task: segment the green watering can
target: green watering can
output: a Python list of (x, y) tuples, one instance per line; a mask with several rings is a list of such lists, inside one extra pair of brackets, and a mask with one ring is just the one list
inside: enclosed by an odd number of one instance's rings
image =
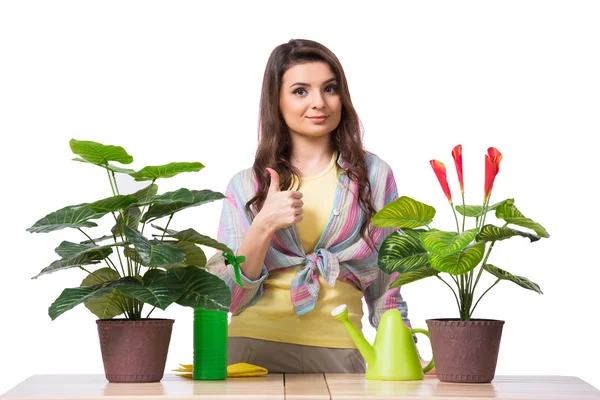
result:
[(348, 308), (344, 303), (331, 311), (332, 316), (343, 323), (355, 344), (367, 363), (366, 380), (394, 380), (398, 381), (415, 380), (423, 380), (425, 372), (430, 371), (434, 366), (433, 358), (425, 368), (421, 366), (416, 346), (412, 335), (416, 333), (422, 333), (429, 337), (428, 331), (424, 329), (410, 329), (403, 323), (400, 311), (396, 309), (391, 309), (382, 314), (373, 346), (365, 339), (363, 335), (352, 323), (348, 317)]

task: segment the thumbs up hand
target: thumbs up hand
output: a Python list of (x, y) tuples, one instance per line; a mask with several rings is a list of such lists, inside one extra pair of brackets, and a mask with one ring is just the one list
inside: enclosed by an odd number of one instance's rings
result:
[(303, 209), (302, 193), (298, 191), (280, 191), (279, 174), (271, 168), (266, 168), (271, 178), (270, 184), (266, 198), (261, 210), (255, 218), (255, 223), (257, 219), (272, 232), (277, 230), (286, 228), (301, 221)]

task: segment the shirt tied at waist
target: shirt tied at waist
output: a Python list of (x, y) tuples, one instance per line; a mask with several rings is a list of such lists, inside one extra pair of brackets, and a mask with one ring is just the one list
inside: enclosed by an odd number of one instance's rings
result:
[(325, 249), (321, 248), (305, 257), (305, 266), (301, 268), (292, 281), (290, 290), (291, 294), (291, 299), (295, 313), (299, 316), (305, 314), (314, 309), (320, 290), (320, 285), (317, 273), (317, 269), (330, 287), (334, 286), (340, 271), (340, 266), (338, 258), (332, 253)]

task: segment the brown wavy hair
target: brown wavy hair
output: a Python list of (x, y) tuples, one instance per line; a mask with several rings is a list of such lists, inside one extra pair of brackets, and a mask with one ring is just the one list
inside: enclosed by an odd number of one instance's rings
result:
[(258, 184), (256, 195), (246, 203), (246, 209), (252, 216), (251, 205), (258, 213), (265, 201), (270, 183), (270, 175), (265, 171), (267, 167), (274, 169), (282, 175), (280, 186), (281, 190), (287, 190), (294, 181), (299, 183), (300, 171), (290, 163), (290, 132), (279, 110), (281, 85), (284, 73), (294, 65), (312, 62), (324, 62), (329, 65), (337, 80), (342, 106), (340, 125), (331, 133), (332, 146), (346, 162), (348, 167), (347, 173), (350, 179), (357, 182), (359, 190), (358, 197), (360, 207), (364, 213), (360, 231), (364, 240), (373, 248), (371, 219), (376, 212), (372, 203), (372, 194), (366, 164), (366, 153), (362, 141), (362, 126), (352, 102), (345, 74), (340, 62), (333, 52), (318, 42), (300, 39), (293, 39), (286, 43), (277, 46), (270, 55), (264, 73), (260, 103), (258, 142), (253, 168)]

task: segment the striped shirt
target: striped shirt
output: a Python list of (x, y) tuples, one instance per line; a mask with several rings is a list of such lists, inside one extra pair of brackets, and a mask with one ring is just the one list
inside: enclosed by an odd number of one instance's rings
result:
[[(371, 249), (361, 236), (360, 229), (364, 216), (357, 197), (358, 184), (348, 177), (346, 161), (339, 155), (337, 162), (341, 169), (338, 185), (335, 192), (332, 212), (324, 230), (312, 253), (306, 255), (296, 225), (275, 231), (266, 254), (260, 277), (252, 282), (242, 274), (243, 287), (236, 285), (233, 267), (227, 264), (219, 251), (207, 262), (207, 269), (224, 280), (230, 289), (232, 297), (230, 311), (235, 315), (257, 302), (264, 293), (263, 282), (273, 270), (301, 265), (291, 284), (290, 294), (295, 313), (300, 316), (314, 309), (320, 290), (319, 273), (328, 285), (333, 287), (337, 279), (354, 285), (363, 292), (369, 311), (369, 323), (376, 328), (383, 313), (389, 309), (398, 309), (408, 326), (407, 306), (400, 293), (400, 288), (389, 289), (389, 285), (396, 277), (397, 273), (389, 275), (381, 271), (377, 265), (378, 252)], [(217, 240), (237, 252), (252, 222), (253, 216), (246, 213), (244, 204), (255, 195), (258, 185), (251, 168), (237, 173), (228, 183), (220, 221)], [(378, 210), (398, 197), (396, 183), (390, 166), (375, 155), (367, 152), (366, 161), (369, 181), (371, 185), (373, 207)], [(375, 228), (372, 236), (377, 248), (396, 228)]]

